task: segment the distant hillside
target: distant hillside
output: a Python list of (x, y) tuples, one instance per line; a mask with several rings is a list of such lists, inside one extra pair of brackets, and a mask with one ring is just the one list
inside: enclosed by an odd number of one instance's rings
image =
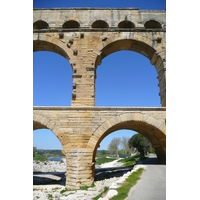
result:
[(61, 151), (62, 150), (49, 150), (41, 149), (37, 149), (36, 152), (38, 155), (42, 155), (48, 157), (48, 158), (51, 157), (64, 157), (64, 156)]

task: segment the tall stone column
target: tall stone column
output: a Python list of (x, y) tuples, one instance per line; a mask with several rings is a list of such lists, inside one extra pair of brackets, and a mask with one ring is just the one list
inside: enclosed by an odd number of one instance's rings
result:
[(73, 79), (73, 88), (71, 105), (74, 106), (94, 106), (95, 104), (95, 69), (93, 66), (85, 64), (81, 65), (83, 66), (76, 66), (74, 69), (74, 74), (72, 75)]
[(95, 65), (95, 57), (92, 57), (92, 53), (94, 48), (97, 46), (99, 41), (98, 38), (94, 37), (95, 35), (89, 32), (82, 32), (78, 33), (75, 33), (69, 41), (73, 41), (70, 47), (72, 54), (70, 57), (70, 62), (73, 69), (73, 88), (71, 105), (74, 106), (94, 106), (95, 104), (95, 72), (96, 74)]
[(82, 148), (79, 148), (75, 149), (65, 150), (66, 160), (67, 165), (66, 176), (66, 188), (69, 189), (78, 189), (83, 186), (92, 186), (90, 185), (94, 182), (93, 173), (94, 164), (92, 161), (92, 157), (93, 153), (91, 149)]

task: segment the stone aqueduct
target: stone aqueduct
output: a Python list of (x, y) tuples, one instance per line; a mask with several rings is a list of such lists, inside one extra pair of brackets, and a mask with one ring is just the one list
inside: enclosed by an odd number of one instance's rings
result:
[[(100, 143), (107, 135), (116, 130), (125, 129), (134, 130), (144, 135), (149, 139), (156, 151), (158, 157), (161, 162), (166, 162), (166, 12), (155, 10), (142, 10), (131, 8), (124, 9), (76, 8), (68, 9), (33, 9), (33, 51), (43, 51), (43, 50), (55, 52), (61, 55), (69, 61), (73, 71), (72, 98), (70, 107), (33, 107), (33, 129), (48, 128), (57, 136), (63, 147), (62, 151), (66, 158), (67, 165), (66, 178), (66, 187), (69, 189), (74, 189), (85, 185), (90, 186), (94, 180), (95, 160), (96, 151)], [(102, 59), (110, 54), (120, 50), (129, 50), (137, 52), (148, 58), (155, 67), (158, 75), (160, 93), (159, 94), (162, 107), (157, 108), (133, 107), (95, 107), (95, 87), (96, 69), (101, 63)]]

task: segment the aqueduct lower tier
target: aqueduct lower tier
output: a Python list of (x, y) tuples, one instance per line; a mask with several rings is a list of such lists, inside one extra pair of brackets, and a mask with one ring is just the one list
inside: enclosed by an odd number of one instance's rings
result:
[(159, 160), (162, 162), (166, 161), (166, 108), (149, 108), (127, 107), (34, 107), (33, 112), (33, 130), (44, 128), (50, 129), (56, 135), (63, 147), (62, 151), (66, 158), (67, 167), (66, 174), (66, 187), (69, 189), (79, 188), (82, 186), (86, 185), (90, 186), (94, 180), (95, 164), (95, 155), (101, 141), (109, 134), (114, 131), (122, 129), (127, 129), (136, 131), (142, 134), (149, 139), (156, 151)]

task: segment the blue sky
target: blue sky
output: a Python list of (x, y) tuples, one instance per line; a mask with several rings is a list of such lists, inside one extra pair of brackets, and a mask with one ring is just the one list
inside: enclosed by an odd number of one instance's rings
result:
[[(102, 64), (97, 69), (97, 74), (95, 96), (95, 106), (153, 106), (160, 107), (160, 101), (157, 74), (155, 68), (147, 58), (135, 52), (127, 51), (120, 51), (109, 55), (102, 60)], [(72, 70), (68, 61), (58, 54), (50, 52), (40, 52), (33, 52), (33, 106), (71, 106), (72, 81)], [(34, 8), (77, 7), (111, 7), (115, 8), (130, 7), (136, 7), (140, 9), (166, 9), (166, 2), (161, 0), (145, 1), (101, 1), (97, 2), (91, 1), (48, 1), (34, 0), (33, 3)], [(44, 129), (33, 131), (33, 145), (40, 149), (62, 149), (62, 146), (54, 134), (50, 130)], [(131, 137), (135, 132), (127, 130), (120, 130), (107, 136), (101, 143), (99, 149), (107, 149), (108, 146), (112, 138), (117, 137)]]
[(87, 0), (81, 1), (83, 0), (75, 0), (77, 1), (69, 0), (33, 0), (33, 7), (36, 8), (55, 8), (74, 7), (100, 7), (119, 8), (132, 7), (142, 9), (154, 9), (152, 10), (159, 9), (166, 9), (166, 0), (139, 0), (141, 1), (135, 0), (100, 0), (102, 1)]

